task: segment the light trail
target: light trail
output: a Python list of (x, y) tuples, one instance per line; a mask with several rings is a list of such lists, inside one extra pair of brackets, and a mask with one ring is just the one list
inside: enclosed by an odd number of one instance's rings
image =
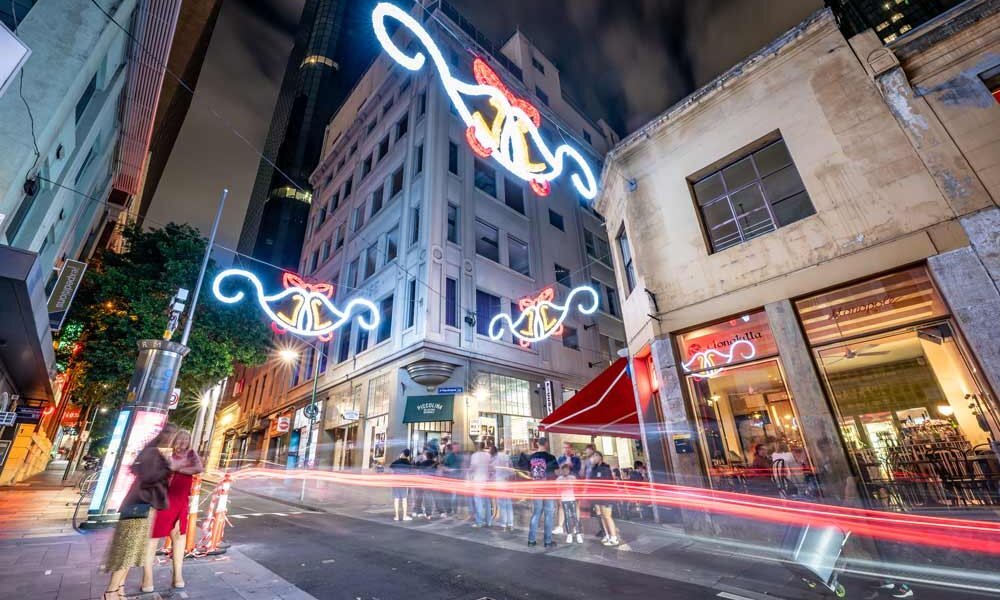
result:
[(565, 488), (571, 485), (578, 500), (599, 500), (648, 503), (684, 509), (736, 516), (761, 521), (797, 526), (832, 526), (863, 536), (882, 540), (972, 552), (1000, 555), (1000, 523), (879, 511), (774, 498), (691, 487), (643, 482), (578, 480), (574, 482), (542, 481), (477, 482), (426, 475), (390, 473), (377, 474), (300, 470), (280, 471), (252, 468), (231, 473), (234, 481), (256, 479), (303, 479), (370, 488), (402, 487), (493, 498), (558, 499)]

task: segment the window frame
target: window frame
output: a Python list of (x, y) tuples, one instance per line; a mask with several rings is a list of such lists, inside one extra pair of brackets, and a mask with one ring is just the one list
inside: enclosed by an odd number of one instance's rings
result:
[(456, 203), (448, 202), (446, 209), (446, 241), (459, 246), (461, 241), (460, 222), (460, 208)]
[[(479, 218), (476, 219), (475, 251), (476, 255), (496, 263), (501, 265), (500, 248), (499, 244), (500, 238), (500, 230)], [(481, 226), (495, 233), (495, 241), (491, 244), (495, 246), (496, 259), (480, 252), (480, 245), (481, 239), (479, 227)]]
[[(526, 277), (531, 277), (531, 258), (530, 245), (514, 235), (507, 233), (507, 244), (508, 248), (507, 257), (507, 266), (512, 270)], [(525, 264), (525, 272), (514, 267), (511, 250), (515, 245), (519, 248), (523, 248)]]
[(444, 323), (446, 327), (459, 328), (458, 305), (458, 279), (446, 276), (445, 287), (445, 300)]
[(623, 278), (627, 288), (626, 297), (630, 295), (637, 285), (637, 280), (632, 252), (626, 229), (625, 230), (624, 224), (616, 237), (619, 253), (619, 257), (622, 262), (622, 270)]
[[(559, 230), (565, 232), (565, 220), (563, 216), (559, 213), (555, 211), (552, 208), (548, 208), (549, 220), (550, 226), (554, 227)], [(556, 217), (558, 220), (558, 224), (555, 223), (553, 217)]]

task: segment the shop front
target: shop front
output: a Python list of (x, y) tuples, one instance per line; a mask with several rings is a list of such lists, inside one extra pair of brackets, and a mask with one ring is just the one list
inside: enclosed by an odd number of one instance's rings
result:
[[(294, 413), (288, 412), (275, 415), (271, 417), (266, 440), (266, 467), (286, 467), (289, 460), (289, 454), (292, 442), (292, 434), (291, 427)], [(295, 442), (297, 451), (297, 435)]]
[(901, 510), (935, 507), (963, 507), (998, 503), (996, 485), (1000, 479), (1000, 464), (993, 446), (1000, 433), (995, 401), (982, 378), (925, 266), (917, 266), (798, 300), (795, 304), (807, 339), (829, 395), (849, 458), (861, 481), (866, 497), (874, 504)]
[(811, 465), (795, 403), (786, 384), (777, 346), (765, 312), (761, 310), (741, 315), (683, 333), (676, 337), (678, 353), (697, 428), (704, 467), (712, 487), (733, 491), (778, 494), (789, 492), (812, 493)]
[(441, 441), (446, 438), (451, 438), (454, 422), (454, 410), (455, 396), (451, 394), (407, 396), (404, 409), (403, 422), (407, 429), (409, 441), (407, 447), (417, 452), (427, 449), (442, 453)]
[[(357, 465), (359, 433), (360, 428), (359, 421), (363, 402), (360, 385), (353, 386), (346, 384), (337, 391), (327, 403), (327, 408), (324, 412), (323, 427), (333, 447), (319, 449), (319, 452), (326, 452), (332, 470), (342, 470), (351, 468)], [(325, 460), (321, 459), (320, 464), (324, 464)]]
[(532, 390), (534, 386), (532, 382), (514, 377), (493, 373), (480, 373), (476, 380), (476, 387), (472, 394), (466, 396), (466, 402), (472, 405), (467, 407), (467, 413), (471, 416), (469, 436), (473, 443), (477, 444), (484, 441), (495, 444), (499, 450), (509, 452), (513, 455), (523, 451), (531, 451), (535, 440), (539, 437), (540, 401), (534, 403)]

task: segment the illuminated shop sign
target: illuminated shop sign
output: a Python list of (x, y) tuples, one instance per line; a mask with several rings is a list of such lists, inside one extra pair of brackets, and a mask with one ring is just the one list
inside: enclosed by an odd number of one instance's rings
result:
[(241, 290), (229, 295), (222, 291), (222, 282), (229, 278), (241, 278), (249, 281), (256, 292), (257, 300), (261, 308), (272, 321), (272, 328), (279, 333), (289, 332), (305, 337), (314, 337), (322, 341), (329, 341), (334, 331), (350, 321), (355, 313), (359, 324), (363, 329), (372, 330), (378, 326), (380, 319), (379, 310), (373, 302), (360, 298), (351, 300), (342, 311), (331, 302), (334, 289), (329, 283), (309, 283), (293, 273), (285, 273), (283, 277), (284, 290), (270, 295), (265, 294), (261, 281), (253, 273), (240, 269), (227, 269), (218, 274), (213, 283), (213, 293), (220, 301), (231, 304), (241, 301), (245, 295)]
[(679, 335), (677, 339), (681, 357), (681, 366), (684, 372), (701, 379), (717, 377), (723, 373), (727, 367), (763, 357), (777, 354), (777, 347), (764, 312), (759, 311), (696, 329)]
[[(393, 19), (409, 30), (423, 46), (437, 70), (446, 92), (466, 127), (466, 138), (474, 152), (485, 159), (491, 157), (507, 170), (528, 183), (534, 192), (540, 196), (549, 195), (551, 181), (562, 175), (566, 169), (575, 169), (570, 178), (578, 193), (586, 199), (594, 199), (597, 191), (596, 179), (589, 165), (579, 152), (566, 144), (550, 149), (540, 133), (541, 114), (530, 102), (513, 94), (482, 58), (477, 57), (473, 64), (474, 84), (453, 77), (448, 64), (435, 42), (419, 22), (403, 10), (389, 3), (379, 3), (374, 10), (373, 21), (376, 36), (390, 57), (408, 70), (417, 71), (424, 66), (426, 57), (423, 51), (400, 49), (392, 40), (386, 26), (386, 19)], [(491, 119), (479, 110), (469, 108), (468, 102), (485, 102), (493, 113)]]
[(599, 297), (597, 291), (588, 286), (581, 286), (570, 290), (564, 305), (553, 303), (554, 291), (552, 287), (544, 289), (538, 296), (519, 299), (518, 306), (521, 312), (516, 320), (503, 313), (494, 316), (489, 325), (489, 337), (494, 340), (501, 340), (507, 331), (511, 331), (521, 347), (527, 348), (533, 343), (542, 341), (554, 335), (560, 335), (563, 330), (563, 323), (573, 308), (574, 298), (582, 295), (575, 307), (580, 314), (587, 315), (593, 314), (599, 308)]

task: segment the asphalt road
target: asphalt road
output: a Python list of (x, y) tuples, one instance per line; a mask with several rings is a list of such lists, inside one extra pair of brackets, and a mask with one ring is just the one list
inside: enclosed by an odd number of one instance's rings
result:
[[(236, 520), (226, 537), (250, 557), (317, 599), (374, 600), (421, 599), (436, 600), (523, 599), (640, 598), (729, 599), (741, 597), (721, 595), (719, 590), (603, 566), (548, 556), (541, 546), (531, 552), (519, 552), (468, 541), (326, 513), (288, 514), (301, 509), (235, 492), (230, 509), (230, 514), (255, 515)], [(524, 531), (510, 535), (524, 537)]]

